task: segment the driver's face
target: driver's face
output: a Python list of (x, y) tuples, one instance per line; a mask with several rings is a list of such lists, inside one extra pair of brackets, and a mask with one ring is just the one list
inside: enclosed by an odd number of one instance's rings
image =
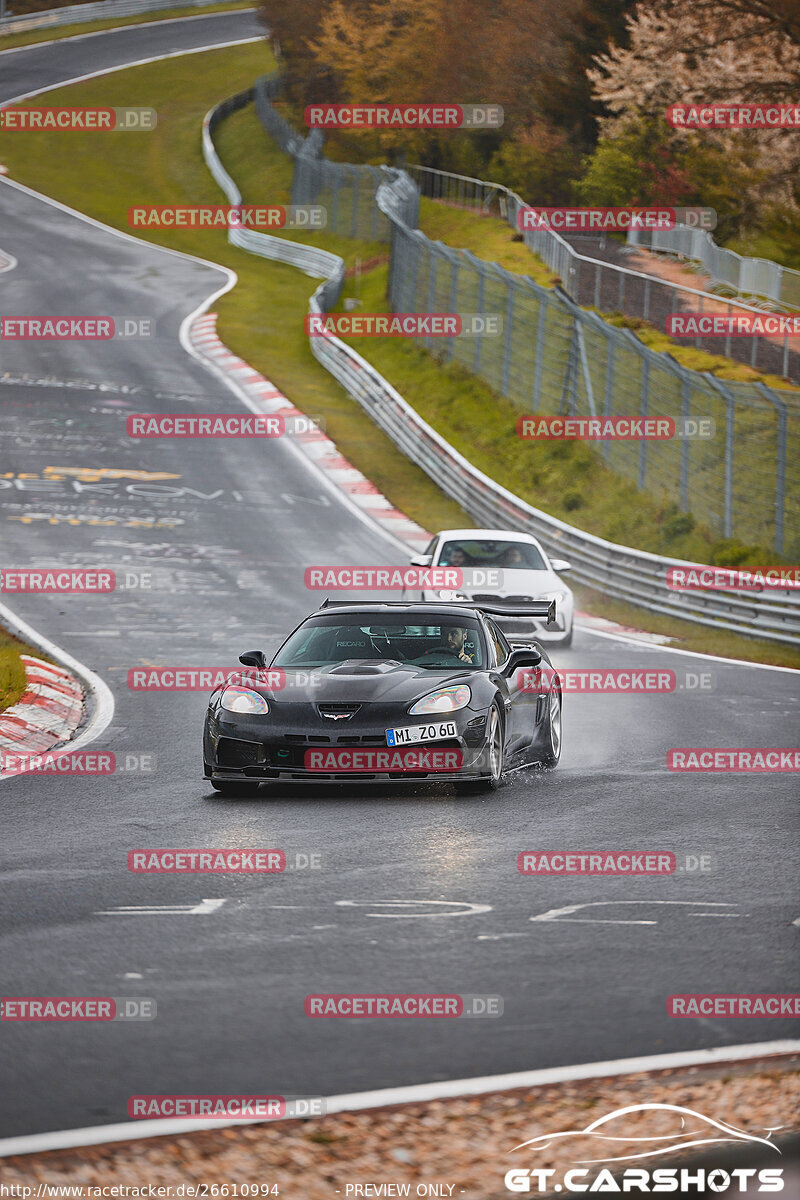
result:
[(446, 631), (446, 645), (458, 653), (462, 651), (465, 643), (466, 635), (466, 630), (458, 627), (449, 627)]

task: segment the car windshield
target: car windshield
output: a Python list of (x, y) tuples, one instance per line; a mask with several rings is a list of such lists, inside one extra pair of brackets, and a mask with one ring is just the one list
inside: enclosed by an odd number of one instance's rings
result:
[(341, 615), (311, 619), (293, 633), (277, 654), (271, 665), (289, 670), (333, 666), (350, 660), (409, 663), (415, 667), (433, 670), (452, 670), (461, 664), (479, 668), (483, 666), (482, 636), (475, 619), (440, 618), (428, 625), (409, 624), (380, 615), (354, 614), (344, 619)]
[(538, 548), (532, 544), (520, 541), (458, 539), (447, 541), (441, 549), (438, 565), (468, 568), (473, 567), (496, 567), (500, 568), (544, 571), (548, 568)]

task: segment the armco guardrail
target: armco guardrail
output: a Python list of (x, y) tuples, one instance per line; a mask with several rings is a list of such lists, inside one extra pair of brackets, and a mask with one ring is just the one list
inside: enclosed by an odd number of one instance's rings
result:
[(709, 232), (679, 225), (672, 230), (629, 230), (627, 236), (628, 245), (645, 247), (655, 252), (672, 254), (700, 263), (716, 286), (723, 286), (731, 289), (739, 295), (772, 300), (783, 309), (800, 309), (800, 272), (766, 259), (744, 256), (718, 245)]
[(167, 0), (99, 0), (90, 3), (66, 6), (62, 8), (45, 10), (33, 13), (8, 16), (0, 19), (0, 46), (3, 35), (41, 28), (135, 15), (173, 8), (200, 8), (219, 2), (218, 0)]
[[(687, 563), (610, 543), (560, 521), (526, 503), (477, 469), (442, 438), (364, 358), (337, 337), (311, 337), (311, 351), (396, 445), (477, 521), (488, 526), (521, 530), (535, 534), (552, 554), (570, 559), (576, 581), (651, 611), (714, 627), (786, 643), (794, 643), (800, 635), (800, 594), (674, 592), (666, 586), (667, 568)], [(327, 312), (338, 299), (344, 282), (344, 262), (338, 256), (317, 248), (237, 227), (229, 229), (230, 242), (265, 258), (291, 264), (324, 280), (309, 300), (311, 313)], [(250, 102), (253, 92), (247, 90), (207, 113), (203, 130), (203, 151), (206, 164), (231, 204), (241, 204), (242, 196), (214, 150), (213, 131), (224, 116)], [(387, 171), (377, 201), (387, 215), (406, 204), (404, 173)]]

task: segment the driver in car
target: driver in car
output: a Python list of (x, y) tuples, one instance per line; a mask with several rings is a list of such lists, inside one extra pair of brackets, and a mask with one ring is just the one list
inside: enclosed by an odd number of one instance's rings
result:
[(450, 651), (465, 662), (473, 663), (473, 656), (467, 653), (465, 649), (466, 633), (467, 632), (465, 628), (452, 626), (445, 629), (445, 644)]

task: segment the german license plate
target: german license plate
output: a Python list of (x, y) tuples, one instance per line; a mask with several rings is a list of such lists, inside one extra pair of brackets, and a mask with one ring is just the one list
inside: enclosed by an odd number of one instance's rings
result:
[(391, 746), (411, 744), (450, 739), (456, 737), (456, 726), (454, 722), (440, 722), (410, 727), (405, 727), (386, 730), (387, 745)]

